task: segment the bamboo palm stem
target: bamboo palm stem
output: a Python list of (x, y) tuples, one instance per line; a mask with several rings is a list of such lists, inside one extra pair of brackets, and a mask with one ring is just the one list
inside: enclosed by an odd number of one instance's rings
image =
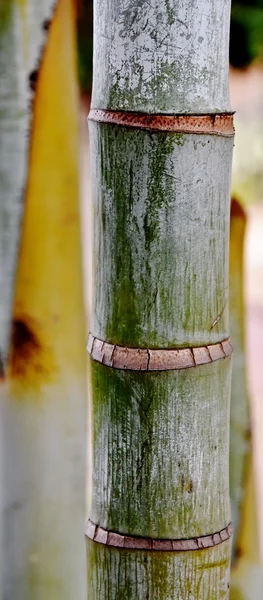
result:
[(228, 443), (231, 358), (222, 345), (228, 338), (228, 269), (229, 195), (233, 132), (228, 96), (228, 46), (230, 2), (214, 0), (142, 1), (95, 0), (94, 72), (90, 134), (94, 213), (93, 271), (94, 275), (93, 316), (89, 350), (91, 354), (93, 430), (93, 487), (90, 520), (87, 527), (88, 598), (94, 600), (138, 599), (183, 600), (194, 598), (220, 600), (228, 597), (231, 536), (228, 481)]

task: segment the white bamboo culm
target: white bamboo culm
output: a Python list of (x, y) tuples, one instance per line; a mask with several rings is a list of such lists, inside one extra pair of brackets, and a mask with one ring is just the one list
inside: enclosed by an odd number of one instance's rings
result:
[[(53, 0), (42, 0), (38, 2), (27, 0), (27, 2), (3, 2), (0, 8), (0, 119), (0, 291), (0, 364), (1, 370), (6, 361), (8, 350), (12, 312), (14, 283), (23, 207), (24, 190), (26, 181), (32, 93), (29, 76), (37, 67), (38, 61), (46, 34), (43, 23), (50, 19), (52, 11)], [(1, 440), (0, 457), (0, 557), (0, 599), (4, 598), (2, 582), (4, 549), (3, 544), (2, 524), (3, 516), (3, 488), (2, 484), (3, 466), (3, 424), (2, 401), (4, 390), (1, 384), (0, 427)]]
[(136, 0), (97, 0), (94, 4), (94, 59), (92, 104), (94, 108), (108, 108), (150, 112), (202, 114), (220, 112), (226, 112), (230, 109), (228, 83), (230, 0), (167, 0), (143, 2)]
[(38, 3), (34, 0), (29, 0), (20, 3), (13, 0), (5, 21), (0, 30), (0, 190), (0, 349), (0, 354), (5, 362), (7, 353), (10, 333), (10, 325), (12, 310), (15, 269), (20, 233), (20, 226), (23, 210), (24, 190), (26, 183), (28, 160), (28, 144), (30, 136), (31, 106), (33, 91), (30, 82), (30, 76), (37, 68), (46, 35), (46, 24), (52, 15), (54, 0), (42, 0)]

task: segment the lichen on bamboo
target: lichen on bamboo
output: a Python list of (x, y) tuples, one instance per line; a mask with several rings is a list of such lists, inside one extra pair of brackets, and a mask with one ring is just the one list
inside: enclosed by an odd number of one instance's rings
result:
[[(222, 353), (219, 359), (195, 366), (194, 350), (208, 346), (212, 354), (229, 335), (228, 308), (228, 258), (230, 181), (233, 134), (196, 129), (195, 115), (225, 115), (226, 120), (232, 120), (228, 96), (228, 46), (230, 1), (206, 0), (155, 1), (147, 4), (139, 1), (95, 0), (94, 71), (90, 132), (94, 217), (93, 263), (94, 286), (91, 334), (103, 345), (129, 352), (181, 349), (192, 351), (192, 364), (183, 369), (151, 371), (149, 361), (144, 372), (120, 368), (91, 359), (93, 438), (93, 487), (90, 519), (102, 531), (140, 538), (178, 540), (216, 534), (227, 526), (230, 520), (228, 477), (228, 448), (231, 357)], [(194, 552), (171, 552), (163, 553), (109, 548), (87, 538), (88, 599), (97, 600), (116, 600), (124, 595), (127, 599), (185, 600), (192, 597), (226, 600), (229, 593), (230, 539), (213, 548), (198, 549)], [(164, 129), (165, 118), (169, 116), (182, 124), (181, 130)], [(152, 125), (159, 114), (162, 127)]]

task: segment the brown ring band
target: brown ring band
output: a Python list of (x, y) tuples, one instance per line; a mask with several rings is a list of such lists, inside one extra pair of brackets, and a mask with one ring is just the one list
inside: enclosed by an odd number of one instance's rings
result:
[(151, 349), (131, 348), (114, 345), (96, 338), (90, 333), (88, 340), (87, 349), (92, 358), (103, 365), (119, 369), (141, 371), (154, 371), (177, 370), (195, 367), (228, 357), (233, 353), (233, 347), (229, 338), (219, 343), (201, 347), (192, 348), (170, 349)]
[(194, 551), (216, 546), (223, 542), (227, 541), (232, 536), (232, 527), (231, 523), (223, 529), (216, 533), (188, 539), (156, 539), (137, 537), (127, 535), (123, 535), (115, 532), (108, 531), (88, 520), (85, 529), (85, 535), (93, 541), (111, 547), (115, 547), (125, 549), (159, 551), (173, 551), (177, 552), (182, 551)]
[(215, 135), (230, 137), (234, 136), (233, 117), (233, 113), (229, 113), (209, 115), (174, 115), (150, 114), (116, 111), (112, 111), (97, 109), (91, 109), (89, 116), (89, 120), (105, 123), (148, 130), (198, 134)]

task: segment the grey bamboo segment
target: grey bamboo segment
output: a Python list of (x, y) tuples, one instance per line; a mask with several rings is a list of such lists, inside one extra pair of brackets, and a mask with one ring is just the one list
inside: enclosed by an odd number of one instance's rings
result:
[(229, 111), (228, 83), (230, 0), (144, 0), (96, 0), (94, 7), (94, 72), (92, 102), (92, 107), (116, 110), (132, 110), (153, 113), (217, 113)]
[(92, 361), (93, 415), (93, 490), (90, 517), (93, 523), (98, 524), (107, 530), (143, 537), (172, 539), (189, 538), (216, 533), (229, 524), (230, 520), (229, 502), (226, 493), (228, 486), (228, 423), (229, 391), (231, 372), (230, 367), (231, 357), (193, 369), (155, 373), (139, 373), (118, 371)]
[[(227, 75), (230, 0), (139, 1), (96, 0), (95, 5), (95, 60), (90, 135), (94, 214), (93, 263), (93, 310), (89, 343), (92, 396), (93, 478), (90, 522), (95, 529), (92, 540), (90, 525), (87, 531), (88, 600), (116, 600), (122, 597), (129, 599), (185, 600), (202, 597), (211, 600), (227, 600), (229, 592), (230, 539), (202, 548), (177, 550), (180, 539), (190, 546), (200, 539), (216, 540), (230, 523), (229, 480), (228, 466), (231, 359), (222, 349), (229, 337), (228, 298), (230, 178), (234, 131), (220, 129), (222, 123), (232, 121), (232, 114), (225, 115), (220, 126), (215, 114), (229, 111)], [(131, 549), (106, 545), (111, 533), (133, 545)], [(157, 542), (171, 547), (162, 553), (154, 546)], [(198, 116), (205, 116), (198, 132)]]
[(208, 600), (221, 600), (228, 597), (228, 578), (225, 573), (229, 571), (229, 556), (231, 549), (231, 542), (227, 541), (207, 551), (190, 551), (185, 553), (136, 551), (122, 550), (106, 547), (87, 540), (87, 545), (88, 554), (87, 565), (89, 587), (88, 596), (90, 600), (96, 598), (111, 600), (118, 600), (122, 598), (129, 600), (141, 599), (168, 600), (195, 599), (204, 598)]
[(233, 138), (215, 136), (179, 133), (153, 132), (90, 122), (91, 163), (95, 217), (94, 222), (94, 306), (91, 331), (96, 338), (120, 345), (149, 348), (201, 346), (220, 342), (228, 337), (228, 249), (229, 227), (229, 195)]

